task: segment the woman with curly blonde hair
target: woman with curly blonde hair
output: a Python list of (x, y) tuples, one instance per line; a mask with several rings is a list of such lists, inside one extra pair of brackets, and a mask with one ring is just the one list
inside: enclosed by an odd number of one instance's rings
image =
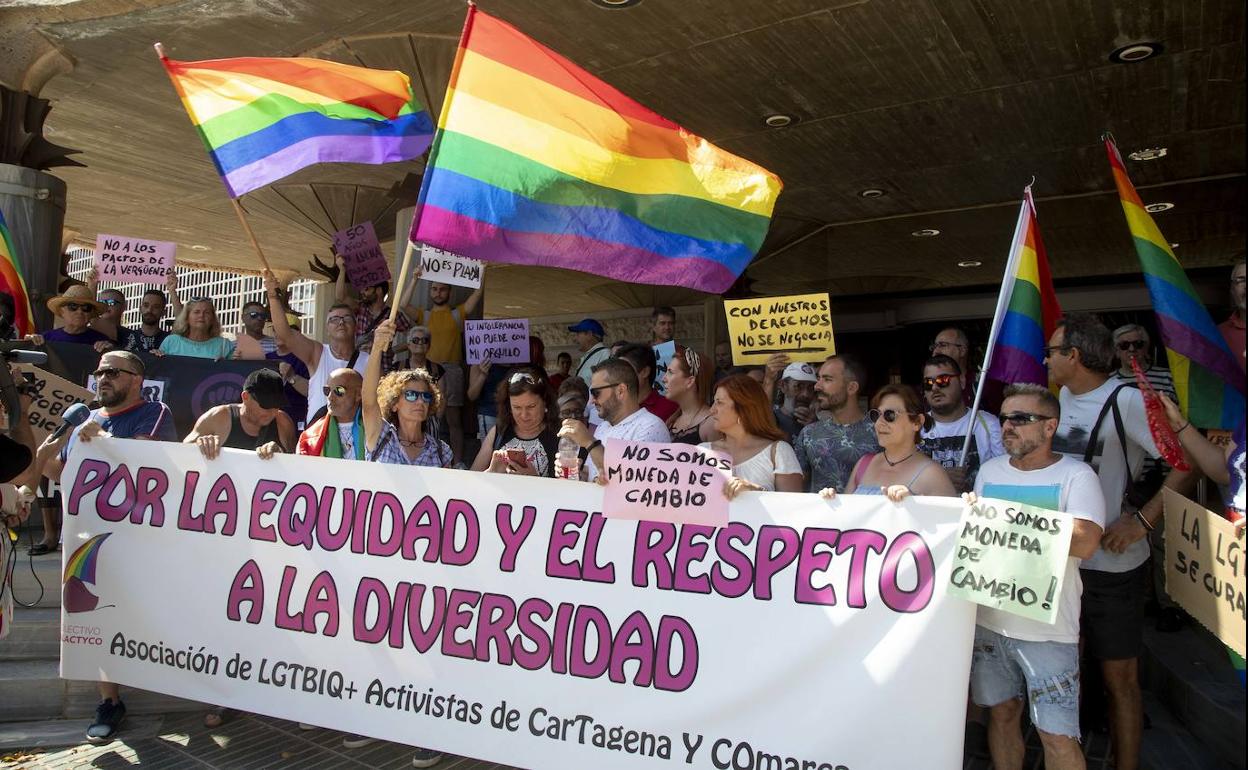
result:
[[(441, 394), (429, 373), (422, 369), (399, 370), (380, 377), (381, 356), (372, 356), (366, 366), (362, 391), (362, 412), (367, 458), (372, 461), (390, 464), (449, 467), (452, 457), (450, 447), (433, 434), (433, 418), (441, 408)], [(385, 350), (391, 345), (395, 331), (393, 321), (387, 320), (380, 323), (374, 332), (374, 350)]]

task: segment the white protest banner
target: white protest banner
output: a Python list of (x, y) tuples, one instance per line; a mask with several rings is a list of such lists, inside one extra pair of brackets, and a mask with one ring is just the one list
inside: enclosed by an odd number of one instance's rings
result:
[(389, 281), (391, 276), (388, 264), (379, 244), (373, 223), (369, 220), (337, 232), (333, 235), (333, 243), (336, 254), (342, 257), (346, 266), (348, 281), (358, 290)]
[(1235, 535), (1235, 526), (1225, 518), (1166, 488), (1163, 501), (1165, 505), (1166, 591), (1178, 604), (1230, 648), (1242, 656), (1246, 655), (1245, 544), (1244, 537)]
[(420, 244), (421, 279), (476, 289), (481, 286), (482, 265), (481, 261), (452, 253), (424, 244)]
[(676, 344), (673, 340), (652, 346), (657, 360), (655, 371), (653, 387), (662, 395), (666, 396), (665, 376), (675, 352)]
[(836, 352), (830, 309), (830, 296), (826, 293), (728, 300), (724, 304), (734, 365), (762, 365), (775, 353), (785, 353), (795, 362), (819, 362)]
[(30, 406), (25, 415), (29, 421), (37, 444), (42, 443), (46, 436), (62, 423), (62, 416), (66, 408), (75, 403), (88, 403), (95, 399), (93, 392), (55, 374), (30, 364), (19, 364), (12, 367), (23, 374), (15, 375), (15, 382), (19, 376), (27, 379), (32, 385), (35, 391)]
[(966, 600), (1045, 623), (1056, 621), (1075, 519), (1066, 513), (990, 498), (980, 498), (975, 504), (965, 506), (960, 522), (954, 566), (951, 570), (949, 592)]
[(488, 319), (486, 320), (465, 320), (464, 325), (464, 333), (466, 360), (469, 365), (477, 364), (487, 358), (494, 364), (507, 364), (528, 363), (531, 355), (529, 340), (529, 319)]
[(604, 449), (604, 462), (611, 483), (606, 486), (602, 513), (608, 518), (673, 522), (723, 527), (728, 523), (728, 503), (723, 489), (731, 477), (732, 461), (727, 453), (683, 444), (607, 440)]
[(894, 504), (881, 497), (749, 493), (731, 504), (731, 523), (721, 528), (604, 519), (602, 487), (570, 481), (282, 455), (266, 461), (229, 449), (210, 462), (193, 446), (105, 438), (76, 447), (63, 473), (66, 557), (62, 677), (107, 681), (520, 767), (542, 768), (803, 767), (820, 770), (916, 767), (960, 769), (975, 607), (946, 595), (960, 501), (925, 497)]
[(163, 285), (169, 272), (175, 268), (176, 243), (102, 234), (98, 234), (94, 256), (99, 280), (133, 282)]

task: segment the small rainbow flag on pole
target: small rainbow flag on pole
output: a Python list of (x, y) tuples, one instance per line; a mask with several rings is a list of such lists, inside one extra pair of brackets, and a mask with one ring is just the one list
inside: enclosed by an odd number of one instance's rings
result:
[(489, 261), (568, 268), (629, 282), (681, 286), (717, 294), (729, 289), (762, 245), (782, 185), (777, 175), (721, 149), (641, 105), (520, 31), (470, 5), (423, 184), (411, 234), (412, 241)]
[(1047, 258), (1038, 227), (1031, 187), (1025, 189), (1015, 237), (1008, 260), (1000, 296), (997, 312), (990, 335), (992, 342), (988, 349), (987, 377), (1006, 383), (1031, 383), (1044, 385), (1049, 382), (1044, 360), (1044, 351), (1062, 313), (1053, 286)]
[(16, 253), (8, 225), (2, 211), (0, 211), (0, 289), (13, 297), (15, 309), (14, 325), (19, 338), (35, 332), (33, 310), (30, 302), (27, 288)]
[(433, 134), (432, 118), (414, 96), (408, 76), (400, 72), (375, 70), (311, 58), (236, 58), (186, 62), (169, 59), (161, 53), (162, 62), (233, 199), (317, 162), (340, 162), (380, 164), (417, 158), (429, 147)]
[(1146, 209), (1128, 176), (1121, 156), (1112, 138), (1106, 135), (1104, 142), (1124, 213), (1135, 245), (1167, 355), (1180, 408), (1193, 425), (1204, 428), (1234, 429), (1243, 421), (1245, 407), (1245, 385), (1242, 371), (1163, 235)]

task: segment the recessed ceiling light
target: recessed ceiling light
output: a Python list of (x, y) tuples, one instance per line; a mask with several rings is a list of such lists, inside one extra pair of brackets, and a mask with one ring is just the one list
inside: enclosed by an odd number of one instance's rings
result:
[(795, 122), (791, 115), (777, 113), (765, 117), (764, 120), (765, 125), (772, 128), (779, 128), (788, 126)]
[(1109, 61), (1116, 63), (1134, 63), (1151, 58), (1159, 54), (1164, 50), (1161, 43), (1152, 41), (1142, 41), (1121, 46), (1109, 54)]
[(941, 231), (933, 228), (927, 228), (918, 230), (911, 232), (912, 237), (933, 237), (939, 235)]
[(1166, 156), (1168, 152), (1167, 148), (1163, 147), (1158, 147), (1154, 148), (1148, 148), (1132, 152), (1128, 154), (1128, 158), (1134, 161), (1147, 161), (1156, 160)]
[(200, 244), (193, 244), (190, 248), (196, 251), (209, 251), (210, 247)]
[(982, 266), (983, 262), (978, 260), (966, 260), (960, 261), (956, 265), (960, 268), (974, 268)]
[(884, 197), (886, 194), (885, 190), (878, 188), (867, 188), (862, 190), (858, 194), (860, 197), (869, 199), (872, 198)]
[(1159, 202), (1145, 205), (1145, 210), (1150, 213), (1158, 213), (1170, 210), (1175, 208), (1175, 204), (1168, 202)]
[(642, 0), (590, 0), (595, 5), (607, 9), (616, 10), (634, 6), (640, 3)]
[(523, 306), (515, 305), (504, 305), (504, 309), (523, 309)]
[(1168, 245), (1173, 249), (1176, 249), (1180, 247), (1180, 243), (1174, 242), (1173, 242)]

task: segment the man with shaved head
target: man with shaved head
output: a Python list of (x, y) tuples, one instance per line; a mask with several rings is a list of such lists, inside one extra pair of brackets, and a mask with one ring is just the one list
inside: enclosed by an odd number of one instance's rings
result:
[(327, 404), (327, 413), (306, 428), (298, 439), (297, 454), (359, 460), (366, 459), (362, 420), (360, 412), (363, 379), (359, 372), (349, 368), (337, 368), (330, 373), (323, 388), (323, 395)]

